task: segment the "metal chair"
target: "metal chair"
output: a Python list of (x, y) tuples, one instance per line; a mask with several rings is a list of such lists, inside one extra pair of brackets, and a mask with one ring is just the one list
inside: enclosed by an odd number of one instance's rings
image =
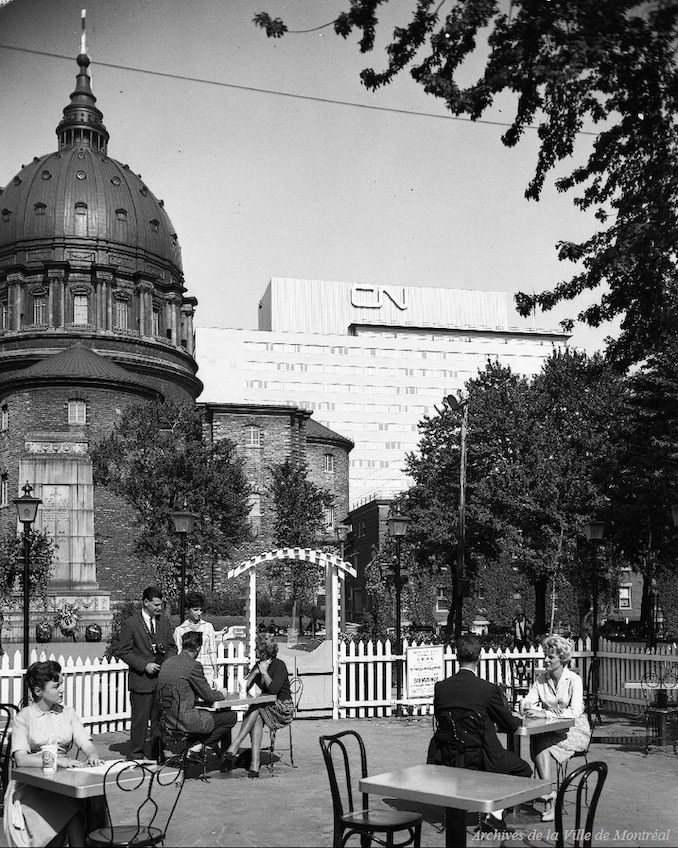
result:
[[(289, 683), (294, 709), (293, 721), (296, 716), (303, 691), (303, 682), (298, 676), (290, 678)], [(269, 769), (271, 774), (273, 773), (275, 745), (278, 731), (274, 729), (269, 729), (269, 744), (268, 748), (269, 754)], [(292, 722), (288, 725), (289, 739), (290, 763), (293, 768), (296, 768), (293, 759), (293, 747)]]
[[(180, 695), (174, 686), (167, 684), (158, 691), (156, 697), (156, 708), (158, 712), (158, 724), (161, 736), (161, 751), (159, 762), (163, 762), (165, 748), (169, 749), (181, 764), (184, 773), (193, 761), (189, 757), (189, 748), (194, 745), (203, 741), (210, 734), (202, 733), (191, 733), (181, 729), (177, 726), (176, 717), (180, 715)], [(201, 766), (200, 779), (205, 782), (209, 781), (207, 774), (207, 748), (203, 745), (198, 765)]]
[(164, 844), (169, 824), (175, 810), (184, 785), (185, 773), (179, 758), (173, 758), (160, 765), (132, 761), (110, 765), (104, 777), (104, 799), (109, 825), (97, 829), (89, 833), (86, 840), (89, 846), (133, 846), (139, 848)]
[(0, 778), (2, 782), (2, 796), (0, 796), (0, 816), (4, 811), (4, 794), (7, 788), (9, 777), (10, 745), (10, 731), (13, 718), (18, 713), (19, 709), (16, 705), (8, 703), (0, 705)]
[(436, 728), (428, 750), (427, 763), (480, 770), (485, 770), (484, 757), (484, 720), (481, 714), (474, 710), (465, 708), (448, 708), (437, 713), (435, 717)]
[[(332, 797), (334, 821), (333, 848), (342, 848), (353, 835), (360, 835), (362, 845), (367, 845), (371, 842), (401, 848), (411, 845), (415, 848), (419, 848), (423, 815), (414, 812), (377, 809), (369, 809), (367, 793), (359, 793), (356, 780), (367, 777), (366, 751), (362, 738), (356, 731), (348, 730), (337, 734), (318, 737), (328, 775)], [(394, 842), (394, 834), (405, 831), (408, 837), (400, 842)], [(359, 768), (356, 775), (351, 766), (357, 766), (359, 757)], [(358, 806), (358, 794), (362, 795), (362, 803)]]
[[(555, 812), (556, 848), (564, 848), (566, 834), (573, 837), (572, 848), (590, 848), (594, 831), (594, 819), (599, 799), (608, 771), (607, 763), (596, 761), (582, 766), (569, 774), (560, 785), (555, 802)], [(576, 791), (574, 822), (568, 821), (566, 829), (563, 825), (563, 816), (566, 792)], [(586, 809), (585, 825), (582, 825), (584, 809)], [(595, 786), (588, 786), (595, 781)]]
[(509, 687), (511, 691), (511, 708), (515, 709), (519, 698), (524, 697), (528, 692), (532, 683), (533, 677), (533, 669), (528, 658), (523, 659), (509, 658), (509, 664), (511, 683)]
[(602, 718), (600, 712), (598, 692), (599, 692), (600, 662), (600, 657), (593, 657), (588, 669), (585, 694), (584, 693), (585, 709), (590, 723), (592, 723), (592, 716), (595, 714), (598, 723), (602, 723)]

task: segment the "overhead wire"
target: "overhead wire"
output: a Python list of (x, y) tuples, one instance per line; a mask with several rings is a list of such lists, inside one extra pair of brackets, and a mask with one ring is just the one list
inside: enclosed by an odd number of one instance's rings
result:
[[(358, 103), (354, 102), (245, 85), (227, 82), (129, 66), (97, 60), (94, 65), (103, 67), (194, 83), (214, 86), (280, 97), (367, 110), (442, 120), (449, 120), (472, 124), (479, 124), (503, 127), (512, 127), (512, 123), (503, 121), (479, 118), (474, 120), (466, 117), (448, 114), (440, 114), (400, 108)], [(73, 57), (68, 55), (13, 46), (0, 43), (0, 49), (10, 50), (69, 61), (73, 61)], [(580, 135), (598, 136), (596, 132), (581, 130)], [(527, 125), (526, 129), (537, 130), (537, 126)]]

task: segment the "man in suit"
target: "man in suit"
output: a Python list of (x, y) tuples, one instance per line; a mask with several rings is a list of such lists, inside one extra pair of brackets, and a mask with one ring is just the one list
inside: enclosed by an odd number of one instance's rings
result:
[[(202, 646), (202, 632), (190, 630), (182, 634), (182, 648), (181, 653), (168, 659), (161, 667), (158, 677), (158, 690), (169, 727), (186, 733), (202, 735), (201, 745), (218, 748), (221, 757), (231, 743), (231, 728), (236, 724), (236, 714), (231, 710), (212, 713), (195, 708), (196, 698), (209, 703), (226, 699), (227, 695), (220, 691), (212, 689), (205, 676), (203, 667), (197, 658)], [(197, 756), (198, 745), (189, 750)], [(165, 694), (169, 692), (171, 696), (166, 699)]]
[(148, 586), (142, 593), (142, 608), (123, 622), (117, 652), (117, 656), (129, 665), (128, 682), (131, 705), (131, 729), (128, 759), (144, 759), (144, 749), (147, 723), (151, 720), (151, 757), (156, 760), (160, 753), (160, 737), (154, 705), (154, 696), (157, 685), (158, 673), (165, 659), (176, 654), (177, 650), (173, 640), (170, 623), (167, 617), (160, 615), (162, 608), (162, 592), (158, 587)]
[[(479, 640), (472, 636), (461, 636), (457, 642), (457, 658), (461, 668), (456, 674), (435, 684), (434, 693), (434, 710), (436, 717), (440, 717), (445, 710), (453, 708), (471, 710), (479, 713), (483, 720), (482, 739), (474, 740), (482, 750), (482, 759), (470, 764), (482, 770), (519, 776), (531, 777), (532, 767), (517, 755), (504, 749), (498, 738), (495, 725), (503, 732), (513, 732), (521, 724), (521, 720), (511, 714), (503, 692), (498, 686), (479, 678), (477, 674), (481, 646)], [(435, 746), (435, 736), (429, 748), (429, 761), (452, 765), (440, 758), (440, 752)], [(501, 829), (503, 811), (499, 810), (490, 815), (489, 826)]]

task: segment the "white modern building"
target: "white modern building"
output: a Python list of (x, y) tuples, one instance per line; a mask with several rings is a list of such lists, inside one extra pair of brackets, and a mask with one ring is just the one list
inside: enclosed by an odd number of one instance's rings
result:
[(566, 345), (568, 336), (561, 331), (511, 327), (509, 317), (518, 322), (507, 293), (419, 287), (376, 286), (347, 282), (272, 278), (259, 306), (259, 330), (245, 330), (204, 327), (196, 330), (197, 358), (204, 387), (200, 402), (287, 404), (312, 409), (315, 420), (356, 442), (350, 460), (350, 496), (353, 506), (375, 497), (389, 497), (410, 485), (403, 471), (405, 454), (418, 446), (418, 423), (447, 394), (456, 392), (490, 360), (497, 359), (521, 376), (536, 373), (555, 347)]

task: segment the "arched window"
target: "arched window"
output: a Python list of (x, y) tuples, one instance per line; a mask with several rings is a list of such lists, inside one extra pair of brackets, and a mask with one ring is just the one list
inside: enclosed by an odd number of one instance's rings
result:
[(78, 215), (86, 215), (87, 211), (87, 204), (84, 202), (75, 202), (75, 213)]
[(116, 218), (121, 221), (126, 222), (128, 217), (128, 211), (123, 208), (117, 208), (116, 211)]
[(38, 216), (45, 215), (46, 205), (43, 203), (38, 203), (34, 204), (34, 212), (36, 216)]
[(33, 300), (33, 324), (38, 325), (42, 325), (46, 323), (47, 303), (46, 296), (42, 295), (34, 295)]

